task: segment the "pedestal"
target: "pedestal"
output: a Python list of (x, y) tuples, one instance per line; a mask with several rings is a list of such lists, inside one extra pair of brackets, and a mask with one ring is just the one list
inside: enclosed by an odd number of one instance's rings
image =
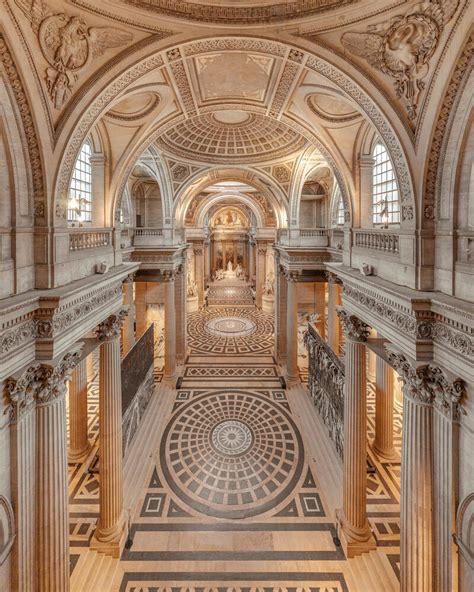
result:
[(264, 294), (262, 297), (262, 311), (270, 314), (273, 314), (275, 305), (275, 296), (272, 294)]
[(186, 301), (187, 303), (187, 308), (188, 312), (195, 312), (199, 310), (199, 306), (198, 299), (197, 295), (195, 296), (188, 296)]

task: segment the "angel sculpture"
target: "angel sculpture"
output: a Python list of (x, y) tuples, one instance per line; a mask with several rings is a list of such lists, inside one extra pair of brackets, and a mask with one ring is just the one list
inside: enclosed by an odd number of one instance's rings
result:
[(79, 71), (87, 65), (95, 58), (102, 55), (108, 49), (122, 46), (132, 41), (133, 37), (131, 33), (110, 27), (88, 27), (86, 22), (82, 18), (75, 16), (69, 16), (63, 13), (56, 14), (41, 0), (19, 0), (18, 5), (29, 20), (33, 31), (37, 33), (41, 49), (44, 57), (50, 66), (46, 70), (46, 84), (55, 108), (60, 109), (71, 94), (73, 86), (76, 81)]

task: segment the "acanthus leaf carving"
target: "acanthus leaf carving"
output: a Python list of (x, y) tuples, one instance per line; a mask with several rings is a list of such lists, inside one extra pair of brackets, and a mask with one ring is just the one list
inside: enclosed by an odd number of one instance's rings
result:
[(31, 2), (22, 1), (16, 2), (30, 22), (32, 29), (37, 35), (43, 56), (49, 65), (45, 73), (46, 85), (51, 99), (55, 108), (60, 110), (71, 95), (73, 87), (81, 70), (90, 64), (93, 59), (102, 55), (108, 49), (119, 47), (131, 42), (133, 38), (132, 33), (111, 27), (89, 27), (83, 18), (62, 13), (55, 13), (41, 0), (31, 0)]
[(404, 100), (409, 119), (414, 120), (417, 116), (417, 109), (429, 70), (429, 63), (438, 45), (441, 33), (447, 22), (451, 19), (459, 4), (459, 0), (446, 1), (434, 0), (421, 3), (405, 15), (399, 15), (387, 23), (383, 23), (373, 26), (365, 33), (347, 32), (342, 35), (341, 43), (352, 54), (363, 58), (372, 66), (392, 78), (397, 97)]

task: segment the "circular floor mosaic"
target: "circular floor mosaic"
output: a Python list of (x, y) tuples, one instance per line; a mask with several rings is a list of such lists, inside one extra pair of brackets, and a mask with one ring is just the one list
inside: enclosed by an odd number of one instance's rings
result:
[(231, 317), (224, 317), (220, 318), (216, 318), (212, 319), (206, 323), (206, 329), (212, 334), (217, 336), (232, 337), (240, 337), (248, 335), (256, 329), (256, 323), (247, 318)]
[(160, 455), (163, 473), (172, 491), (191, 508), (203, 514), (221, 518), (244, 518), (258, 515), (274, 508), (288, 497), (300, 479), (304, 461), (304, 448), (298, 429), (289, 414), (277, 404), (264, 396), (240, 391), (208, 393), (195, 398), (180, 408), (167, 425), (161, 442)]
[(235, 354), (271, 354), (273, 346), (273, 316), (256, 309), (239, 307), (224, 307), (208, 309), (188, 315), (188, 343), (192, 352), (197, 353), (230, 355)]

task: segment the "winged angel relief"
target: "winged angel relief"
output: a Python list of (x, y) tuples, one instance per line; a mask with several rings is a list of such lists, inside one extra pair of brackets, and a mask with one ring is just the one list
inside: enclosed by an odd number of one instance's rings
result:
[(415, 120), (420, 94), (426, 85), (424, 81), (429, 69), (429, 61), (436, 49), (441, 32), (446, 24), (452, 17), (458, 6), (460, 0), (434, 0), (418, 4), (406, 15), (396, 17), (389, 22), (373, 26), (367, 33), (344, 33), (341, 39), (342, 44), (350, 53), (363, 58), (374, 67), (395, 79), (395, 88), (397, 96), (404, 99), (409, 118)]
[(69, 16), (63, 13), (54, 14), (42, 0), (17, 0), (18, 5), (29, 20), (33, 30), (37, 34), (42, 52), (50, 67), (46, 68), (46, 83), (52, 101), (56, 109), (60, 109), (70, 96), (79, 71), (85, 67), (96, 57), (100, 56), (108, 49), (122, 46), (128, 43), (133, 39), (133, 35), (120, 29), (107, 27), (88, 27), (85, 21), (77, 16)]

